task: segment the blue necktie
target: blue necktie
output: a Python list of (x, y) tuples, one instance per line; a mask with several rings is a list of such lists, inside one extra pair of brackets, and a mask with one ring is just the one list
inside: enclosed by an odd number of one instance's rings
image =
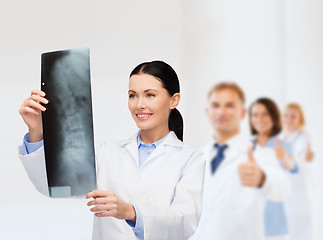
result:
[(220, 145), (216, 143), (215, 146), (217, 148), (217, 152), (216, 156), (212, 159), (211, 166), (211, 170), (212, 174), (214, 174), (216, 170), (222, 161), (223, 161), (224, 157), (224, 150), (229, 146), (226, 144)]

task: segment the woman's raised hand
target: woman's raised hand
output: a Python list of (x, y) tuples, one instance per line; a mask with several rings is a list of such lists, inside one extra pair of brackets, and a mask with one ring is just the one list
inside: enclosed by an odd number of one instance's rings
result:
[(285, 150), (283, 146), (280, 143), (280, 142), (279, 138), (276, 138), (275, 141), (275, 146), (274, 150), (276, 155), (276, 157), (278, 160), (283, 162), (286, 156)]
[(43, 139), (42, 120), (41, 116), (41, 112), (46, 110), (46, 108), (40, 104), (46, 104), (49, 102), (48, 101), (45, 97), (46, 93), (42, 91), (37, 89), (35, 89), (31, 91), (31, 96), (24, 100), (19, 109), (19, 112), (27, 126), (28, 126), (30, 137), (30, 142), (35, 142), (39, 141)]
[(314, 153), (311, 149), (311, 145), (309, 142), (307, 145), (305, 156), (305, 160), (308, 162), (312, 162), (314, 158)]

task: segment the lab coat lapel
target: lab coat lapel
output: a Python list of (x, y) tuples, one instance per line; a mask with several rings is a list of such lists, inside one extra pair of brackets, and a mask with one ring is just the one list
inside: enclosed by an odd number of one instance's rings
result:
[(135, 138), (135, 140), (128, 143), (125, 147), (132, 157), (136, 162), (137, 166), (139, 162), (138, 157), (138, 146), (136, 140)]
[(143, 164), (143, 165), (148, 162), (160, 156), (165, 153), (166, 153), (165, 145), (162, 143), (157, 146), (157, 147), (145, 161)]
[(241, 134), (239, 134), (231, 143), (231, 149), (227, 156), (227, 159), (226, 164), (228, 164), (232, 162), (232, 161), (236, 161), (238, 158), (241, 162), (241, 160), (245, 159), (246, 162), (248, 160), (247, 155), (247, 151), (248, 147), (252, 145), (252, 143), (250, 139), (246, 137)]
[[(239, 134), (226, 142), (229, 146), (228, 151), (225, 151), (224, 156), (225, 154), (225, 157), (223, 161), (220, 165), (219, 168), (223, 167), (229, 164), (237, 159), (242, 159), (245, 157), (247, 161), (247, 154), (246, 154), (249, 142), (251, 143), (252, 142), (248, 140), (248, 138), (243, 137), (242, 134)], [(212, 160), (213, 158), (215, 156), (212, 156)]]
[(157, 147), (145, 161), (142, 166), (166, 153), (168, 148), (164, 146), (170, 145), (169, 146), (179, 147), (183, 145), (183, 141), (182, 143), (176, 136), (175, 133), (171, 131), (163, 142), (158, 145)]
[(127, 140), (119, 142), (119, 146), (124, 150), (121, 151), (128, 151), (132, 158), (139, 167), (138, 152), (137, 138), (138, 132), (135, 136)]

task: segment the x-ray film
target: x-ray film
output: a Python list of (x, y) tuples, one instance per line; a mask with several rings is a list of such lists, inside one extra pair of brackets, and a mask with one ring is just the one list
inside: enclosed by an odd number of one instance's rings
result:
[(47, 176), (50, 196), (54, 198), (83, 196), (90, 191), (96, 189), (96, 180), (95, 161), (93, 131), (92, 108), (90, 76), (89, 48), (79, 48), (75, 49), (44, 53), (41, 56), (41, 88), (46, 94), (49, 103), (45, 106), (47, 110), (42, 114), (44, 142)]

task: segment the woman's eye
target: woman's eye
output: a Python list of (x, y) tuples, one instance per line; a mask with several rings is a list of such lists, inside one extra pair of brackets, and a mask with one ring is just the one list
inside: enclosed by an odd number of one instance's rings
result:
[(134, 94), (130, 94), (129, 97), (130, 98), (135, 98), (135, 95)]
[(151, 94), (147, 94), (148, 97), (154, 97), (156, 95)]

